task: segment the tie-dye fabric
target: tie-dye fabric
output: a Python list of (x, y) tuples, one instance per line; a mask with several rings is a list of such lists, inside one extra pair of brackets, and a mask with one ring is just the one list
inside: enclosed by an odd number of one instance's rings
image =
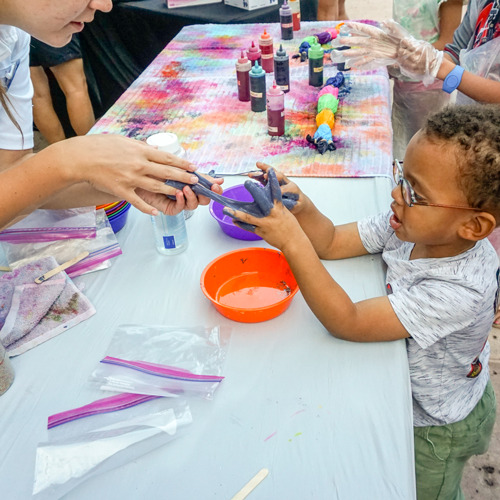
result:
[[(218, 173), (232, 173), (254, 169), (256, 161), (261, 160), (290, 175), (336, 177), (391, 176), (392, 134), (390, 115), (390, 89), (386, 69), (366, 72), (352, 70), (345, 73), (346, 85), (341, 91), (334, 133), (338, 150), (321, 155), (306, 140), (306, 134), (314, 135), (317, 95), (320, 89), (308, 85), (308, 64), (292, 58), (304, 37), (322, 31), (332, 23), (302, 23), (303, 28), (293, 41), (281, 41), (278, 24), (242, 25), (199, 25), (185, 27), (92, 129), (91, 133), (116, 133), (143, 140), (153, 133), (167, 131), (176, 133), (187, 151), (189, 159), (198, 165), (201, 173), (214, 169)], [(290, 92), (285, 95), (285, 136), (271, 138), (267, 132), (267, 113), (252, 113), (249, 102), (240, 102), (237, 97), (235, 62), (241, 51), (256, 41), (265, 28), (273, 36), (275, 52), (280, 42), (290, 56)], [(338, 73), (326, 54), (325, 58), (324, 81)], [(266, 74), (267, 86), (272, 85), (273, 74)]]

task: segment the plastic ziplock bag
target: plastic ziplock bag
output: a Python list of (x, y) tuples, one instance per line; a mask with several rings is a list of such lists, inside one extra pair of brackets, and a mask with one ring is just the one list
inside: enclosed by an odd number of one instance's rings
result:
[(90, 477), (113, 469), (133, 460), (170, 441), (177, 436), (180, 428), (192, 422), (190, 410), (185, 401), (133, 394), (121, 394), (99, 400), (85, 406), (51, 416), (48, 420), (48, 441), (37, 445), (33, 495), (36, 500), (53, 500), (59, 498)]
[(53, 241), (72, 238), (94, 238), (96, 235), (96, 211), (95, 207), (84, 207), (79, 208), (60, 210), (52, 210), (38, 209), (23, 219), (19, 222), (0, 232), (0, 241), (15, 243), (29, 243)]
[(1, 242), (9, 266), (14, 269), (34, 260), (47, 256), (54, 256), (58, 264), (64, 263), (84, 251), (89, 251), (89, 255), (85, 259), (66, 269), (66, 273), (72, 278), (93, 271), (107, 268), (111, 266), (110, 259), (122, 253), (115, 235), (104, 210), (98, 210), (95, 214), (97, 230), (94, 238), (83, 239), (73, 238), (49, 242), (27, 243), (15, 243)]
[[(500, 81), (500, 38), (496, 38), (484, 44), (470, 50), (462, 49), (459, 56), (460, 64), (465, 70), (481, 77), (496, 81)], [(458, 91), (456, 104), (475, 104), (475, 100)]]
[(91, 375), (90, 381), (103, 390), (173, 397), (184, 396), (194, 396), (212, 399), (215, 391), (223, 379), (222, 373), (232, 328), (193, 326), (195, 327), (178, 327), (154, 325), (120, 325), (115, 333), (103, 359)]

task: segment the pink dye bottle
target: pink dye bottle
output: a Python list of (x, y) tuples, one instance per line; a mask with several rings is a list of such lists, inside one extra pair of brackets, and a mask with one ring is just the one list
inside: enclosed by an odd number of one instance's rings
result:
[(241, 101), (246, 102), (250, 101), (250, 80), (249, 75), (252, 64), (246, 56), (242, 49), (240, 58), (236, 61), (236, 70), (238, 90), (238, 99)]
[(259, 66), (262, 66), (261, 57), (261, 51), (255, 44), (253, 40), (251, 46), (247, 51), (247, 56), (251, 63), (252, 67), (255, 66), (255, 63), (258, 62)]
[(280, 136), (284, 135), (285, 129), (284, 93), (279, 86), (277, 86), (275, 80), (272, 87), (267, 92), (267, 106), (268, 128), (268, 134), (271, 136)]
[(271, 73), (274, 71), (273, 50), (273, 40), (270, 34), (264, 29), (264, 33), (259, 37), (259, 48), (261, 52), (262, 67), (266, 73)]

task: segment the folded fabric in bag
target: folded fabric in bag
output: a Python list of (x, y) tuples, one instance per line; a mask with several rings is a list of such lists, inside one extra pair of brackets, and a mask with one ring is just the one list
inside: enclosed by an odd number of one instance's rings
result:
[(190, 410), (185, 401), (133, 394), (120, 394), (99, 400), (84, 406), (53, 415), (48, 420), (48, 442), (40, 443), (37, 449), (33, 494), (35, 499), (56, 500), (90, 477), (113, 469), (128, 462), (132, 461), (154, 449), (167, 443), (178, 436), (180, 429), (192, 422)]
[(94, 237), (84, 238), (77, 237), (35, 242), (19, 240), (15, 242), (1, 242), (8, 263), (11, 268), (16, 268), (29, 262), (45, 256), (53, 256), (60, 265), (85, 251), (89, 251), (89, 256), (65, 270), (71, 278), (93, 271), (107, 268), (111, 266), (111, 258), (120, 255), (122, 252), (104, 210), (98, 210), (94, 215), (96, 230)]
[(37, 261), (29, 263), (0, 277), (0, 341), (6, 349), (10, 356), (18, 355), (50, 339), (93, 315), (96, 311), (90, 302), (63, 271), (41, 284), (36, 284), (34, 279), (59, 266), (53, 257), (47, 257)]

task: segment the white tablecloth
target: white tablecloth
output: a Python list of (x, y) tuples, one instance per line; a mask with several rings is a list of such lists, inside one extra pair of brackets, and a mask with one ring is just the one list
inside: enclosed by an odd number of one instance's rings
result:
[[(14, 384), (0, 399), (0, 499), (11, 500), (31, 498), (36, 445), (45, 440), (47, 416), (111, 394), (98, 392), (87, 383), (88, 376), (104, 353), (116, 326), (127, 323), (178, 325), (231, 325), (233, 330), (225, 368), (226, 377), (212, 401), (195, 401), (191, 405), (195, 422), (175, 441), (113, 471), (91, 479), (68, 494), (67, 499), (230, 499), (261, 467), (269, 468), (269, 475), (250, 495), (251, 500), (360, 499), (411, 499), (415, 497), (411, 392), (404, 341), (363, 344), (342, 341), (331, 337), (313, 315), (299, 292), (286, 312), (272, 321), (254, 324), (235, 323), (221, 316), (203, 295), (198, 284), (202, 270), (213, 258), (233, 249), (267, 243), (235, 240), (223, 234), (204, 206), (187, 221), (190, 242), (187, 252), (168, 258), (155, 253), (149, 217), (131, 208), (128, 224), (118, 235), (124, 254), (116, 259), (112, 268), (75, 279), (98, 310), (95, 316), (57, 337), (12, 360), (17, 375)], [(321, 179), (301, 178), (297, 182), (336, 223), (352, 221), (389, 207), (389, 179)], [(355, 301), (384, 294), (384, 270), (379, 256), (363, 257), (324, 264)], [(242, 182), (239, 178), (228, 180), (227, 185)]]

